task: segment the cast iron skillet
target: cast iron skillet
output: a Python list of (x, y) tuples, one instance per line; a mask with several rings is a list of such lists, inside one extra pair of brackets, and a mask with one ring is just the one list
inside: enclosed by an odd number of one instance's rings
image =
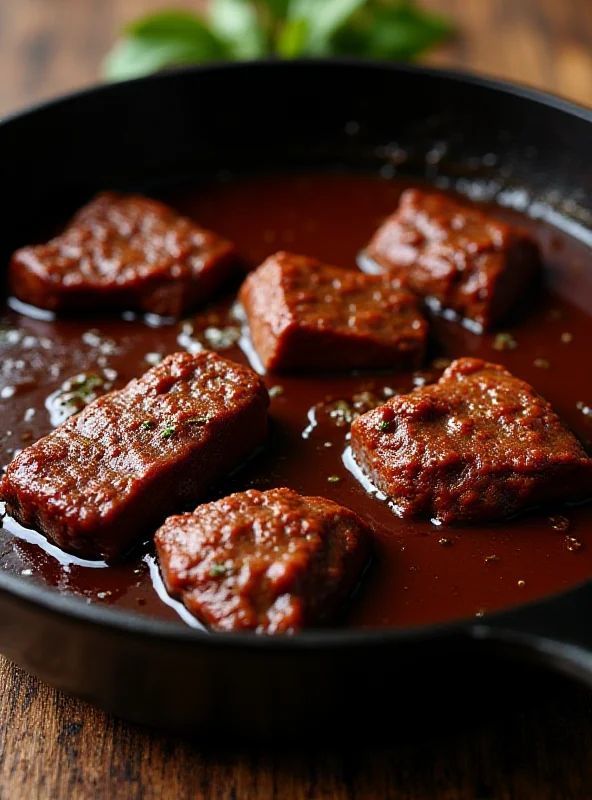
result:
[[(434, 70), (352, 61), (227, 64), (189, 69), (83, 92), (8, 118), (0, 126), (3, 195), (8, 201), (2, 217), (2, 260), (48, 222), (101, 188), (144, 190), (189, 179), (196, 180), (221, 170), (256, 171), (299, 166), (392, 166), (429, 177), (443, 174), (522, 191), (584, 224), (592, 218), (592, 168), (589, 157), (592, 134), (592, 112), (544, 94), (485, 79)], [(476, 622), (472, 620), (414, 630), (373, 632), (333, 630), (277, 638), (229, 634), (203, 635), (187, 627), (96, 606), (0, 572), (0, 648), (5, 655), (50, 684), (86, 698), (123, 717), (178, 730), (252, 738), (366, 733), (377, 712), (386, 719), (399, 719), (403, 708), (434, 714), (434, 699), (471, 697), (489, 676), (509, 678), (507, 663), (532, 662), (558, 669), (592, 686), (592, 584)], [(403, 149), (409, 154), (403, 166), (396, 155)]]

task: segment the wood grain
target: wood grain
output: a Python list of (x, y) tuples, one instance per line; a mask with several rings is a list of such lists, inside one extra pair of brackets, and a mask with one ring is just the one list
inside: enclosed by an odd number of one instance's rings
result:
[(589, 693), (567, 685), (558, 692), (556, 683), (543, 684), (539, 708), (522, 711), (517, 703), (501, 709), (498, 717), (434, 732), (395, 745), (371, 748), (357, 745), (337, 752), (329, 743), (310, 752), (278, 749), (212, 749), (186, 739), (161, 735), (118, 720), (51, 689), (5, 662), (0, 663), (2, 723), (0, 738), (0, 797), (5, 798), (119, 798), (146, 800), (161, 798), (219, 800), (468, 800), (586, 800), (592, 796), (592, 701)]
[(588, 0), (476, 0), (422, 0), (425, 6), (448, 14), (459, 21), (460, 32), (456, 40), (430, 55), (426, 60), (434, 65), (463, 67), (475, 71), (527, 84), (559, 94), (586, 105), (592, 105), (592, 6)]
[[(500, 709), (498, 717), (458, 726), (448, 733), (426, 731), (424, 737), (380, 748), (358, 747), (337, 751), (330, 744), (311, 752), (212, 749), (188, 740), (162, 735), (122, 722), (44, 685), (7, 662), (0, 659), (0, 798), (200, 798), (211, 800), (445, 800), (586, 800), (592, 797), (592, 696), (571, 685), (543, 684), (538, 708), (521, 708), (519, 703)], [(592, 105), (592, 0), (423, 0), (426, 6), (451, 14), (461, 26), (458, 38), (426, 59), (433, 64), (461, 67), (528, 83)], [(101, 60), (123, 22), (150, 9), (167, 5), (195, 7), (190, 0), (0, 0), (0, 114), (41, 99), (98, 81)]]
[[(424, 6), (450, 15), (458, 24), (459, 32), (454, 41), (428, 56), (425, 61), (435, 65), (460, 67), (525, 83), (564, 95), (579, 102), (592, 105), (592, 9), (589, 0), (423, 0)], [(202, 0), (0, 0), (0, 114), (51, 96), (95, 83), (101, 76), (100, 62), (125, 22), (152, 9), (169, 6), (195, 8), (204, 4)]]

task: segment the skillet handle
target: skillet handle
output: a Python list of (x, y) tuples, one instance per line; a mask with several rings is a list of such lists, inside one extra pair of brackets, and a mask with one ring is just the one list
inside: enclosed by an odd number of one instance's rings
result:
[(489, 621), (473, 626), (471, 635), (478, 640), (494, 645), (504, 656), (532, 661), (562, 672), (582, 682), (592, 689), (592, 583), (587, 583), (558, 596), (497, 615)]

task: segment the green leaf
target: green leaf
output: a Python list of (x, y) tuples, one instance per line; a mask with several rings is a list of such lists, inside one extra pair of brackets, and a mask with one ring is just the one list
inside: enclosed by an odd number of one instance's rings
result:
[(453, 28), (445, 18), (422, 10), (414, 0), (210, 0), (210, 26), (199, 15), (186, 11), (165, 11), (146, 16), (128, 25), (105, 60), (104, 69), (106, 77), (114, 80), (135, 77), (171, 66), (232, 58), (258, 58), (272, 51), (285, 58), (293, 58), (305, 55), (329, 55), (337, 53), (382, 58), (413, 58), (450, 34)]
[(291, 0), (258, 0), (257, 5), (269, 12), (275, 20), (282, 20), (286, 18)]
[(366, 4), (368, 0), (291, 0), (288, 10), (288, 21), (294, 23), (298, 20), (307, 22), (308, 32), (305, 50), (308, 55), (324, 55), (331, 51), (330, 43), (333, 36), (348, 20), (354, 13)]
[(248, 0), (211, 0), (209, 17), (211, 29), (218, 37), (226, 42), (230, 54), (236, 59), (250, 59), (260, 57), (269, 52), (266, 32), (259, 17), (256, 7)]
[(418, 8), (412, 6), (404, 5), (399, 10), (386, 8), (378, 11), (374, 20), (372, 35), (370, 39), (368, 55), (390, 58), (413, 58), (440, 41), (451, 33), (451, 27), (446, 20), (439, 16), (427, 13)]
[(189, 11), (179, 10), (165, 10), (146, 15), (135, 20), (125, 26), (122, 32), (123, 35), (134, 36), (154, 36), (160, 38), (168, 38), (187, 39), (193, 35), (200, 36), (204, 30), (211, 35), (202, 18), (196, 14)]
[(288, 21), (284, 24), (277, 39), (276, 48), (277, 54), (284, 58), (296, 58), (304, 53), (309, 33), (309, 24), (307, 20), (303, 18)]
[(105, 77), (111, 80), (119, 80), (136, 77), (160, 70), (167, 67), (222, 59), (228, 56), (226, 45), (195, 15), (183, 12), (163, 12), (142, 18), (126, 27), (123, 38), (116, 43), (106, 58), (103, 67)]
[(376, 58), (395, 59), (412, 59), (449, 36), (454, 31), (451, 24), (445, 17), (424, 11), (413, 2), (402, 2), (394, 5), (379, 4), (369, 13), (359, 16), (348, 26), (341, 29), (333, 39), (333, 47), (335, 53), (362, 55)]

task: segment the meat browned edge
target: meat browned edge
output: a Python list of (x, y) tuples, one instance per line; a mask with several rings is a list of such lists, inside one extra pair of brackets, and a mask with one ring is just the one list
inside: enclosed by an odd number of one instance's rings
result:
[(247, 315), (253, 344), (265, 368), (269, 370), (329, 370), (375, 368), (409, 369), (420, 365), (425, 351), (428, 325), (420, 313), (415, 296), (387, 276), (374, 276), (326, 265), (312, 258), (285, 252), (279, 252), (269, 258), (247, 278), (241, 289), (239, 297)]
[(254, 631), (260, 633), (291, 633), (331, 617), (358, 583), (369, 554), (370, 530), (361, 518), (352, 511), (322, 497), (304, 497), (289, 489), (282, 488), (265, 491), (248, 490), (199, 507), (194, 512), (169, 518), (154, 536), (162, 575), (169, 592), (182, 600), (189, 611), (211, 628), (227, 631)]
[(355, 460), (376, 486), (392, 500), (401, 516), (429, 516), (444, 523), (484, 521), (506, 517), (529, 507), (559, 501), (577, 501), (592, 496), (592, 462), (577, 439), (560, 420), (550, 405), (527, 383), (511, 375), (504, 367), (473, 358), (462, 358), (452, 363), (437, 383), (391, 399), (384, 405), (362, 415), (352, 424), (351, 443)]
[(0, 493), (9, 514), (22, 524), (42, 531), (63, 549), (85, 557), (113, 559), (126, 551), (139, 537), (150, 536), (168, 515), (194, 505), (217, 481), (251, 455), (266, 440), (269, 397), (261, 379), (251, 370), (206, 351), (193, 355), (183, 352), (168, 356), (161, 363), (120, 390), (100, 397), (44, 438), (28, 447), (10, 464), (0, 486)]
[(463, 204), (446, 195), (409, 188), (402, 195), (399, 207), (380, 227), (366, 248), (365, 255), (390, 274), (408, 282), (409, 286), (421, 296), (434, 299), (441, 307), (454, 310), (461, 317), (471, 320), (483, 329), (490, 328), (506, 315), (533, 280), (540, 268), (540, 257), (536, 243), (527, 231), (489, 216), (480, 209)]
[(128, 310), (178, 316), (194, 305), (204, 302), (223, 286), (233, 271), (236, 259), (235, 246), (217, 234), (202, 228), (160, 202), (141, 196), (103, 192), (78, 211), (62, 233), (44, 244), (23, 247), (14, 253), (9, 268), (10, 291), (21, 301), (52, 311)]

